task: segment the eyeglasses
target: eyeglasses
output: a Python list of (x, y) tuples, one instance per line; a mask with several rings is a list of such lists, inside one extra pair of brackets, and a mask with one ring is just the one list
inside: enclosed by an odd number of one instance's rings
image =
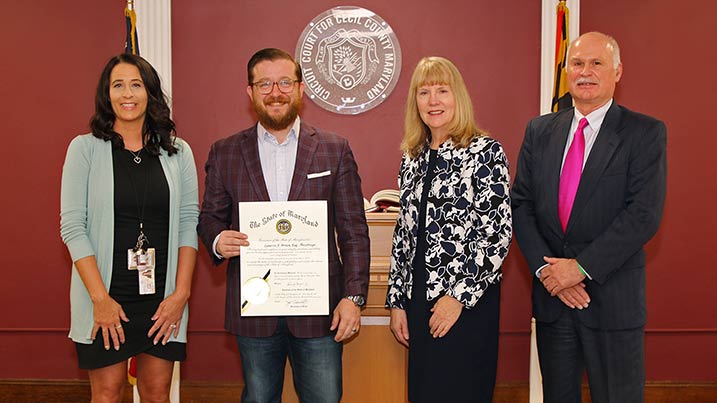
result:
[(251, 85), (256, 87), (261, 95), (266, 95), (271, 93), (275, 84), (281, 93), (290, 93), (293, 89), (295, 83), (299, 82), (299, 80), (286, 79), (282, 79), (278, 81), (265, 80), (252, 83)]

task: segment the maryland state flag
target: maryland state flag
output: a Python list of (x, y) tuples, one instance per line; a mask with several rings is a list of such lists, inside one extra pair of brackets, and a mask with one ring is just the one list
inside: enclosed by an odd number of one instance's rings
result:
[(556, 112), (560, 110), (572, 107), (572, 99), (568, 91), (566, 67), (567, 65), (567, 51), (570, 43), (568, 29), (569, 11), (565, 0), (560, 0), (557, 9), (556, 39), (555, 58), (555, 70), (553, 95), (551, 105), (552, 112)]
[(125, 16), (126, 24), (126, 38), (125, 53), (128, 53), (136, 55), (140, 55), (138, 37), (136, 27), (136, 14), (134, 8), (134, 4), (133, 0), (127, 0), (127, 4), (124, 12)]

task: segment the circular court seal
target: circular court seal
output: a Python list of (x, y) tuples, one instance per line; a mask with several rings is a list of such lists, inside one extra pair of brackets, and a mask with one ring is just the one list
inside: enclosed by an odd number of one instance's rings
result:
[(401, 66), (401, 52), (398, 40), (392, 29), (381, 17), (366, 9), (350, 6), (339, 6), (326, 11), (314, 18), (305, 28), (299, 38), (295, 52), (295, 57), (302, 69), (303, 79), (308, 97), (318, 105), (329, 111), (342, 114), (358, 114), (374, 108), (384, 101), (393, 90), (399, 78)]
[(285, 219), (281, 219), (276, 222), (276, 231), (282, 235), (286, 235), (291, 232), (292, 226), (291, 222), (289, 220)]

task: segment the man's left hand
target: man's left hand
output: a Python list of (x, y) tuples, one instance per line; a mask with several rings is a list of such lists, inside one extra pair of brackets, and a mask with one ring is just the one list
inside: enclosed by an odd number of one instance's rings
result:
[(556, 296), (559, 292), (567, 288), (572, 287), (583, 281), (586, 277), (580, 269), (576, 260), (572, 259), (544, 257), (544, 261), (548, 263), (548, 267), (544, 268), (540, 271), (540, 281), (546, 289), (552, 296)]
[(333, 318), (330, 329), (332, 331), (338, 328), (334, 340), (337, 342), (341, 342), (350, 338), (358, 332), (360, 328), (360, 318), (361, 320), (360, 308), (352, 301), (343, 297), (333, 312)]

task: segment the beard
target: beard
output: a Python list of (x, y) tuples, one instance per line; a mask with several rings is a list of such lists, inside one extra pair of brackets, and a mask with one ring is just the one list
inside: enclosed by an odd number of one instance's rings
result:
[[(295, 98), (292, 102), (288, 96), (282, 94), (281, 96), (273, 96), (262, 99), (255, 98), (254, 103), (254, 109), (258, 116), (258, 119), (262, 126), (268, 130), (283, 130), (292, 125), (299, 113), (302, 107), (302, 98), (300, 97)], [(278, 116), (273, 116), (269, 115), (266, 109), (266, 105), (276, 102), (290, 103), (289, 109), (285, 114)]]

